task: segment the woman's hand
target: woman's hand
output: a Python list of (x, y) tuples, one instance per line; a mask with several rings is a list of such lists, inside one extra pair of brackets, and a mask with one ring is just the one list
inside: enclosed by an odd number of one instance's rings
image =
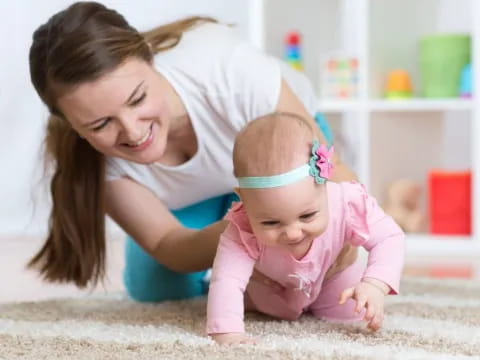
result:
[(247, 334), (243, 333), (221, 333), (219, 334), (212, 334), (210, 335), (213, 340), (217, 343), (221, 345), (246, 344), (256, 344), (257, 342), (256, 340), (248, 336)]
[(371, 330), (376, 331), (381, 327), (384, 317), (384, 296), (388, 293), (389, 289), (388, 285), (375, 279), (368, 278), (363, 280), (354, 287), (348, 288), (343, 291), (340, 297), (339, 304), (343, 304), (350, 298), (356, 300), (355, 312), (360, 313), (365, 308), (366, 310), (364, 320), (367, 321), (367, 327)]

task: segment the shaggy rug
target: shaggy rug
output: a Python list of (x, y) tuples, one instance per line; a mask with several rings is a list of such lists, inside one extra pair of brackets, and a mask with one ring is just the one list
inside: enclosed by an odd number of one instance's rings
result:
[(388, 298), (384, 326), (379, 332), (373, 333), (358, 325), (331, 324), (306, 316), (295, 322), (279, 321), (257, 314), (247, 314), (246, 319), (247, 330), (259, 339), (258, 345), (217, 346), (204, 335), (205, 307), (205, 298), (158, 304), (141, 304), (130, 301), (122, 295), (109, 295), (75, 299), (66, 299), (27, 303), (0, 304), (0, 359), (136, 359), (341, 359), (480, 359), (480, 284), (461, 280), (431, 280), (410, 278), (402, 281), (402, 295)]

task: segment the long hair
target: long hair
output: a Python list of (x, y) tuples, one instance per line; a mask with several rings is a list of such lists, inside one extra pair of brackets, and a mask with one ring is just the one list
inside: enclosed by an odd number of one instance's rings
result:
[(105, 206), (104, 202), (105, 164), (104, 156), (93, 148), (88, 142), (77, 135), (57, 105), (58, 98), (80, 84), (97, 80), (131, 58), (137, 58), (150, 63), (155, 53), (172, 48), (180, 41), (182, 33), (195, 25), (213, 19), (198, 17), (192, 17), (158, 27), (142, 34), (127, 23), (122, 15), (96, 2), (78, 2), (53, 16), (35, 31), (29, 55), (31, 81), (38, 94), (51, 113), (47, 125), (45, 143), (47, 157), (53, 161), (54, 172), (50, 187), (53, 206), (50, 216), (48, 234), (45, 244), (30, 261), (27, 266), (37, 268), (47, 281), (73, 282), (80, 287), (98, 283), (105, 273), (106, 248), (105, 239)]

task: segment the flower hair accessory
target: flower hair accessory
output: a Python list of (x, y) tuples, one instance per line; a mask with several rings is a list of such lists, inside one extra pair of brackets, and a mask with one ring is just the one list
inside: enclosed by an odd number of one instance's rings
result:
[(329, 179), (333, 168), (333, 164), (331, 162), (331, 157), (333, 154), (334, 149), (332, 145), (329, 149), (323, 144), (319, 144), (319, 142), (315, 139), (312, 144), (311, 157), (309, 162), (310, 170), (309, 172), (312, 177), (314, 177), (316, 183), (321, 184), (325, 183), (325, 181)]
[(329, 179), (333, 165), (331, 162), (331, 157), (334, 151), (333, 146), (329, 148), (322, 144), (320, 145), (317, 140), (313, 140), (312, 145), (311, 156), (308, 163), (287, 172), (281, 174), (270, 176), (246, 177), (237, 177), (239, 188), (248, 188), (252, 189), (269, 188), (284, 186), (300, 180), (308, 176), (312, 176), (317, 184), (324, 184)]

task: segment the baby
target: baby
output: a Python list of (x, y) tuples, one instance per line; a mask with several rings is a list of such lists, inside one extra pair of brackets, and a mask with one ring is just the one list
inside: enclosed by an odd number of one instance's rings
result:
[[(225, 218), (230, 222), (221, 237), (213, 267), (208, 299), (207, 318), (207, 333), (220, 344), (255, 342), (244, 333), (244, 308), (258, 311), (281, 319), (295, 320), (305, 311), (318, 318), (333, 321), (348, 322), (365, 320), (372, 331), (381, 327), (384, 314), (384, 295), (398, 293), (404, 255), (404, 234), (392, 218), (386, 215), (361, 184), (353, 182), (339, 184), (327, 181), (332, 170), (330, 159), (334, 149), (319, 144), (312, 126), (298, 115), (287, 113), (273, 113), (252, 121), (239, 133), (234, 146), (234, 173), (238, 180), (237, 192), (242, 202), (234, 203)], [(325, 280), (325, 275), (346, 242), (364, 247), (369, 253), (367, 266), (357, 263)], [(276, 290), (269, 286), (249, 280), (254, 268), (282, 285), (282, 290)]]

